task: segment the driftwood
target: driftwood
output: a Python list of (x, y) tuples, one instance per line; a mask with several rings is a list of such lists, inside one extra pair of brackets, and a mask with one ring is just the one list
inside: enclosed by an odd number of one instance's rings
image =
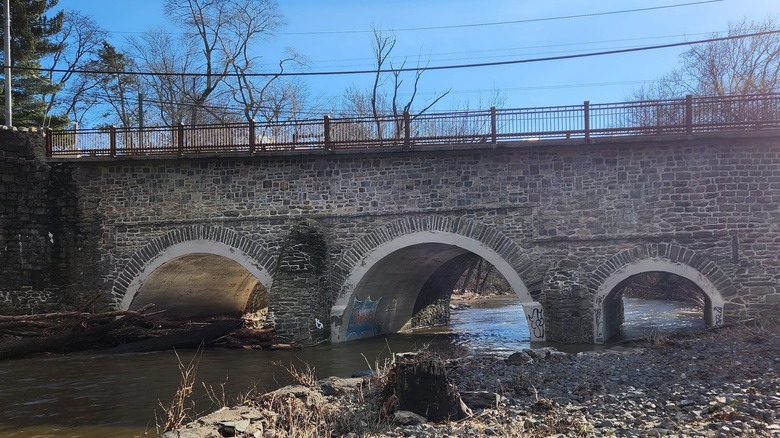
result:
[(136, 311), (115, 311), (99, 313), (71, 312), (57, 312), (42, 314), (9, 316), (0, 314), (0, 335), (11, 335), (0, 339), (0, 360), (47, 352), (59, 354), (88, 349), (98, 350), (102, 353), (113, 354), (167, 350), (173, 348), (194, 348), (202, 344), (226, 348), (261, 349), (287, 349), (296, 347), (292, 345), (274, 343), (274, 330), (270, 328), (246, 328), (241, 320), (231, 319), (208, 323), (194, 323), (188, 320), (169, 320), (158, 316), (164, 312), (144, 313), (154, 305), (150, 304)]
[[(42, 338), (25, 338), (0, 346), (0, 360), (21, 357), (33, 354), (47, 352), (62, 353), (82, 349), (91, 343), (102, 341), (110, 331), (120, 328), (133, 319), (141, 318), (144, 311), (152, 306), (148, 306), (138, 311), (124, 312), (124, 316), (97, 325), (89, 326), (82, 330), (73, 330), (65, 333)], [(95, 320), (106, 319), (105, 313), (96, 315), (101, 315), (101, 318), (86, 318)], [(106, 312), (112, 314), (117, 312)]]
[(166, 335), (158, 337), (120, 345), (104, 351), (104, 353), (115, 354), (132, 353), (167, 350), (173, 348), (192, 348), (212, 341), (228, 334), (240, 327), (242, 323), (238, 320), (225, 320), (211, 323), (207, 325), (185, 331), (176, 332)]
[(153, 306), (153, 304), (149, 304), (136, 311), (115, 311), (99, 313), (71, 312), (58, 312), (42, 314), (20, 315), (0, 315), (0, 324), (9, 323), (34, 323), (48, 320), (63, 319), (72, 319), (91, 320), (120, 317), (125, 316), (136, 316), (140, 315)]
[(274, 330), (270, 328), (255, 329), (251, 328), (243, 328), (236, 330), (232, 333), (232, 337), (239, 339), (246, 339), (264, 341), (273, 339)]

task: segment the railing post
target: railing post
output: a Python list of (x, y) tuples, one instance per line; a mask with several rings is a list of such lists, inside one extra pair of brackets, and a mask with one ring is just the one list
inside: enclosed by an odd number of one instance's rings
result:
[(685, 110), (686, 132), (689, 137), (693, 134), (693, 116), (692, 99), (692, 95), (686, 95), (685, 100)]
[(256, 144), (255, 122), (252, 118), (249, 121), (249, 152), (250, 156), (255, 154)]
[(183, 156), (184, 152), (184, 129), (185, 125), (181, 121), (177, 128), (178, 135), (177, 142), (177, 152), (179, 156)]
[(410, 119), (411, 121), (409, 110), (405, 110), (403, 113), (404, 135), (404, 143), (403, 143), (406, 148), (411, 148), (411, 137), (410, 132), (411, 134)]
[(116, 154), (117, 147), (116, 136), (116, 126), (111, 125), (109, 129), (110, 151), (110, 156), (115, 158)]
[(331, 139), (330, 122), (330, 117), (327, 115), (325, 115), (323, 120), (324, 138), (324, 146), (326, 151), (331, 151), (332, 149)]
[(491, 127), (491, 141), (493, 145), (497, 145), (497, 111), (495, 106), (490, 107)]
[(586, 141), (590, 142), (590, 105), (589, 101), (584, 101), (584, 136)]
[(45, 144), (46, 142), (46, 157), (52, 157), (53, 153), (53, 145), (52, 132), (53, 132), (51, 128), (47, 128), (45, 132), (46, 139)]

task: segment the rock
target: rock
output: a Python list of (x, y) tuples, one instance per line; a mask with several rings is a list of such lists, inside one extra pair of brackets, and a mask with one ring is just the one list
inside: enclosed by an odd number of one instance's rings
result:
[(498, 394), (486, 391), (460, 391), (461, 400), (470, 408), (475, 408), (480, 409), (494, 407), (499, 403), (499, 396)]
[(300, 385), (281, 388), (268, 393), (262, 396), (263, 399), (268, 399), (276, 397), (282, 398), (285, 397), (294, 397), (303, 402), (306, 407), (310, 408), (316, 406), (325, 404), (326, 400), (322, 394), (312, 388)]
[(523, 351), (514, 353), (508, 357), (505, 361), (507, 365), (525, 365), (533, 362), (533, 358), (525, 351)]
[(227, 425), (223, 424), (218, 426), (218, 431), (222, 437), (233, 437), (237, 436), (237, 432), (235, 427), (231, 425)]
[(393, 418), (393, 422), (398, 425), (403, 426), (413, 426), (423, 424), (427, 422), (426, 418), (413, 412), (401, 410), (394, 412)]
[(696, 403), (695, 401), (688, 399), (682, 399), (678, 404), (679, 407), (687, 407), (695, 405)]
[(323, 395), (328, 396), (339, 394), (346, 394), (354, 390), (365, 383), (366, 379), (361, 377), (344, 379), (335, 377), (330, 377), (320, 381), (320, 389)]
[[(245, 433), (248, 428), (250, 424), (250, 420), (243, 420), (235, 422), (224, 422), (219, 424), (220, 428), (231, 429), (236, 433)], [(229, 436), (227, 435), (223, 434), (223, 436)], [(234, 436), (236, 435), (229, 435)]]

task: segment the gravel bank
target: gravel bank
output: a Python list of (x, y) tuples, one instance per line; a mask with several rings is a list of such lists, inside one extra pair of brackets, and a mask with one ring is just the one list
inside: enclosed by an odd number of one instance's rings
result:
[(526, 350), (506, 358), (479, 356), (447, 360), (449, 378), (455, 382), (474, 415), (462, 421), (433, 424), (414, 414), (394, 410), (392, 391), (383, 390), (389, 377), (343, 379), (329, 378), (308, 386), (288, 387), (257, 397), (241, 406), (223, 409), (193, 422), (181, 429), (163, 434), (164, 438), (237, 436), (270, 437), (372, 436), (387, 437), (556, 436), (682, 436), (687, 437), (780, 436), (780, 329), (733, 327), (691, 336), (670, 336), (601, 351), (569, 354), (552, 349)]

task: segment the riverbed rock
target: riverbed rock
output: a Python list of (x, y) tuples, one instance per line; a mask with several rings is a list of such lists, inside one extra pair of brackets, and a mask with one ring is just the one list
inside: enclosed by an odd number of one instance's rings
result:
[(522, 351), (511, 354), (506, 360), (507, 365), (525, 365), (531, 363), (534, 359), (525, 351)]
[[(652, 342), (574, 355), (537, 352), (538, 358), (522, 365), (513, 365), (500, 356), (468, 356), (443, 363), (449, 383), (456, 385), (461, 398), (475, 407), (481, 403), (469, 399), (471, 393), (478, 393), (484, 406), (478, 415), (456, 421), (426, 422), (401, 411), (385, 386), (373, 383), (385, 382), (393, 374), (372, 376), (372, 385), (356, 385), (357, 381), (327, 379), (315, 388), (295, 387), (261, 396), (291, 397), (323, 413), (324, 429), (343, 436), (374, 436), (384, 438), (414, 436), (468, 437), (481, 436), (606, 436), (634, 437), (657, 436), (707, 437), (780, 437), (780, 397), (777, 393), (780, 380), (780, 328), (773, 325), (771, 329), (761, 329), (760, 338), (753, 328), (745, 332), (725, 330), (658, 344)], [(243, 436), (252, 436), (262, 429), (264, 436), (290, 436), (291, 430), (281, 429), (285, 413), (273, 411), (267, 402), (259, 412), (231, 417), (223, 412), (223, 421), (251, 420), (252, 425)], [(164, 438), (218, 437), (216, 424), (195, 422), (187, 426), (203, 432), (196, 436), (185, 430), (165, 434)], [(333, 395), (327, 396), (320, 394), (320, 387)], [(411, 354), (408, 361), (422, 359)], [(244, 405), (236, 412), (248, 412)]]
[(461, 400), (471, 409), (480, 409), (497, 406), (500, 398), (498, 394), (487, 391), (460, 391)]
[(277, 398), (294, 398), (303, 402), (305, 407), (309, 408), (326, 403), (326, 401), (323, 394), (313, 388), (301, 385), (296, 385), (278, 389), (265, 394), (260, 398), (262, 399), (269, 400)]
[(393, 422), (398, 425), (403, 426), (411, 426), (423, 424), (427, 422), (426, 418), (413, 412), (409, 411), (400, 410), (393, 413)]
[(320, 389), (323, 395), (327, 396), (331, 396), (339, 394), (345, 394), (354, 391), (365, 383), (366, 379), (361, 377), (355, 378), (346, 378), (330, 377), (319, 381)]

